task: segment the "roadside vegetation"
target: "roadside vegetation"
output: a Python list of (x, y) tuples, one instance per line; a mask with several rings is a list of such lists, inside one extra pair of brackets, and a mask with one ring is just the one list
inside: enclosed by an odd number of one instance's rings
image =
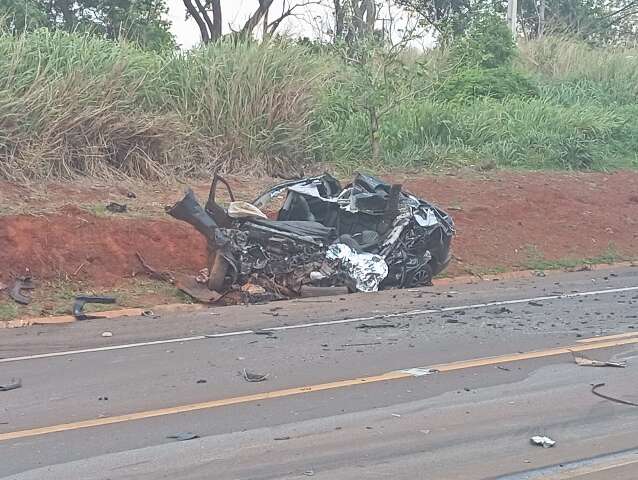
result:
[(344, 173), (360, 167), (430, 169), (470, 166), (485, 170), (499, 167), (537, 169), (585, 169), (602, 170), (638, 167), (638, 47), (593, 46), (575, 37), (551, 36), (515, 43), (501, 19), (487, 15), (472, 21), (456, 39), (424, 53), (406, 48), (397, 53), (383, 45), (367, 43), (353, 54), (351, 48), (274, 37), (267, 42), (225, 37), (185, 53), (166, 47), (143, 48), (133, 42), (117, 41), (87, 33), (41, 28), (19, 33), (4, 30), (0, 37), (0, 178), (16, 181), (82, 176), (160, 179), (169, 176), (198, 176), (214, 171), (288, 176), (327, 165)]

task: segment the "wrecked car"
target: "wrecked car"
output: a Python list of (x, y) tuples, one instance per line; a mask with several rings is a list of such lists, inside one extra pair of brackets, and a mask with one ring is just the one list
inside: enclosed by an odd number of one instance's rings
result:
[[(214, 177), (205, 207), (199, 204), (192, 190), (188, 190), (183, 199), (167, 209), (169, 215), (193, 225), (208, 241), (209, 259), (207, 285), (209, 289), (222, 292), (254, 284), (278, 298), (303, 297), (304, 291), (340, 288), (350, 291), (373, 291), (390, 288), (406, 288), (429, 284), (433, 277), (445, 269), (451, 259), (450, 246), (455, 230), (452, 218), (443, 210), (402, 190), (401, 185), (386, 183), (374, 176), (357, 173), (352, 182), (344, 187), (330, 174), (284, 182), (272, 187), (250, 203), (236, 201), (228, 183), (218, 175)], [(220, 181), (228, 188), (230, 199), (228, 209), (216, 202), (216, 189)], [(282, 207), (272, 210), (276, 199), (283, 199)]]

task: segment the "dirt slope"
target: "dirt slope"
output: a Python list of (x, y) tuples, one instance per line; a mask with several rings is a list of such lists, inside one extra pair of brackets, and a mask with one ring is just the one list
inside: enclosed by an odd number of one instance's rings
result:
[[(483, 177), (471, 176), (417, 176), (406, 174), (394, 174), (385, 177), (403, 183), (408, 190), (449, 210), (456, 222), (459, 231), (452, 250), (458, 260), (448, 269), (450, 274), (531, 267), (542, 262), (595, 257), (604, 253), (613, 257), (635, 257), (638, 253), (638, 172), (621, 172), (610, 174), (518, 173), (504, 172)], [(72, 280), (95, 286), (111, 286), (141, 270), (134, 252), (139, 251), (157, 268), (194, 272), (205, 265), (205, 242), (192, 228), (164, 216), (162, 206), (180, 198), (184, 185), (164, 186), (120, 185), (114, 186), (50, 185), (35, 191), (3, 183), (0, 190), (0, 249), (0, 282), (29, 268), (36, 278), (44, 280)], [(237, 198), (251, 200), (257, 191), (274, 180), (250, 180), (235, 178), (231, 181)], [(129, 204), (129, 214), (111, 214), (104, 211), (104, 204), (111, 200)], [(200, 197), (204, 197), (207, 186), (203, 182), (194, 186)], [(126, 198), (129, 191), (136, 192), (136, 199)]]

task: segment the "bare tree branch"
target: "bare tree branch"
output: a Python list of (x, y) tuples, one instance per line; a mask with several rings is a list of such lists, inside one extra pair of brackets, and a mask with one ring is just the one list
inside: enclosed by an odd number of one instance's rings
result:
[(201, 37), (203, 43), (207, 43), (210, 41), (210, 37), (207, 25), (201, 17), (199, 11), (195, 8), (190, 0), (182, 0), (185, 6), (189, 15), (194, 19), (198, 26), (200, 31)]
[[(635, 0), (630, 2), (626, 5), (618, 10), (614, 12), (610, 12), (610, 13), (602, 17), (603, 18), (615, 17), (617, 15), (638, 6), (638, 0)], [(631, 15), (636, 12), (629, 12), (629, 14), (623, 16), (623, 19), (624, 18)]]
[(296, 3), (286, 8), (286, 1), (283, 6), (284, 10), (280, 16), (268, 24), (267, 28), (268, 34), (272, 35), (277, 29), (280, 26), (281, 22), (290, 16), (294, 16), (294, 12), (297, 8), (301, 8), (306, 7), (312, 5), (318, 5), (322, 4), (321, 0), (309, 0), (302, 3)]
[(269, 9), (272, 4), (274, 0), (259, 0), (259, 5), (255, 12), (251, 15), (242, 28), (238, 34), (243, 37), (247, 37), (251, 35), (254, 30)]
[(209, 36), (211, 40), (215, 40), (212, 36), (213, 26), (212, 22), (204, 6), (201, 2), (201, 0), (195, 0), (195, 3), (203, 21), (204, 21), (207, 27)]

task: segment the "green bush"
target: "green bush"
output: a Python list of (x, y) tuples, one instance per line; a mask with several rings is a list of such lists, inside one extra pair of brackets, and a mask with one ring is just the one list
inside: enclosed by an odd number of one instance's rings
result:
[(538, 95), (538, 90), (530, 76), (512, 66), (518, 55), (517, 46), (511, 33), (502, 18), (491, 12), (475, 16), (464, 35), (455, 39), (451, 48), (449, 60), (451, 67), (449, 73), (438, 82), (437, 97), (444, 101), (461, 102), (470, 102), (482, 98), (504, 99), (510, 97), (534, 97)]
[(517, 48), (513, 37), (502, 17), (489, 13), (475, 16), (464, 35), (454, 40), (451, 50), (451, 60), (455, 66), (462, 69), (466, 67), (476, 67), (489, 69), (503, 67), (511, 65), (517, 54)]
[(467, 102), (477, 98), (486, 98), (503, 99), (509, 97), (538, 97), (538, 89), (528, 75), (508, 67), (500, 67), (498, 68), (471, 68), (458, 71), (443, 81), (437, 92), (437, 96), (445, 101)]

